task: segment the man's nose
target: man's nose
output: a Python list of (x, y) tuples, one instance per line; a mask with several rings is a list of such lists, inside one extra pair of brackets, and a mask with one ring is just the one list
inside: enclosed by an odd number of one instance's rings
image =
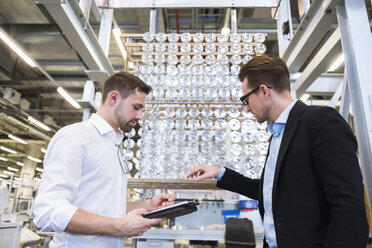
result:
[(143, 118), (143, 110), (139, 110), (136, 115), (136, 119), (138, 120), (142, 120)]

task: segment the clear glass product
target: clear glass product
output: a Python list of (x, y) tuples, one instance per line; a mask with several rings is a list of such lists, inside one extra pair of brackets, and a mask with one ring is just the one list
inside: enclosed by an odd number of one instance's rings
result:
[[(232, 65), (231, 68), (231, 75), (236, 75), (237, 76), (239, 74), (240, 70), (241, 67), (238, 65)], [(240, 81), (239, 82), (240, 84)]]
[(142, 46), (142, 51), (147, 52), (149, 53), (154, 51), (154, 48), (152, 44), (148, 43), (144, 43)]
[(201, 88), (192, 88), (191, 92), (192, 96), (193, 99), (198, 100), (202, 99), (203, 97), (203, 89)]
[(265, 130), (267, 127), (267, 122), (266, 121), (261, 123), (257, 122), (256, 121), (256, 125), (258, 129)]
[(168, 118), (173, 118), (175, 115), (175, 111), (173, 107), (167, 107), (164, 111), (164, 115)]
[(212, 53), (216, 52), (216, 46), (212, 43), (208, 44), (207, 44), (205, 48), (205, 52), (207, 52), (209, 54), (214, 54)]
[(182, 53), (186, 53), (186, 54), (191, 52), (191, 45), (187, 43), (183, 43), (180, 48), (180, 49)]
[(227, 44), (221, 44), (218, 46), (218, 50), (219, 54), (226, 54), (229, 50), (229, 48)]
[(230, 153), (235, 156), (239, 156), (241, 154), (242, 150), (241, 146), (237, 144), (232, 144), (230, 147)]
[(258, 54), (264, 54), (266, 51), (266, 46), (263, 44), (257, 44), (255, 47), (255, 52)]
[(185, 100), (190, 99), (191, 95), (191, 91), (190, 90), (186, 88), (183, 88), (179, 90), (178, 95), (178, 99), (183, 100)]
[(208, 119), (203, 119), (201, 122), (201, 127), (205, 130), (209, 130), (213, 127), (213, 123), (212, 120)]
[(187, 138), (188, 136), (188, 141), (192, 143), (197, 143), (199, 139), (199, 136), (197, 131), (191, 131), (189, 132)]
[(163, 88), (157, 88), (153, 89), (153, 97), (157, 100), (162, 99), (164, 96), (164, 92)]
[(171, 53), (177, 53), (178, 52), (178, 48), (177, 44), (173, 43), (169, 44), (168, 48), (168, 52)]
[(241, 125), (239, 120), (235, 119), (231, 119), (229, 122), (229, 126), (231, 130), (235, 130), (233, 131), (239, 130)]
[(266, 37), (265, 34), (261, 33), (256, 33), (254, 36), (254, 41), (259, 43), (263, 43), (264, 42)]
[(128, 149), (130, 149), (134, 147), (135, 143), (133, 139), (126, 139), (123, 143), (124, 147)]
[(255, 142), (255, 137), (254, 133), (253, 133), (249, 131), (246, 131), (242, 132), (242, 138), (245, 143), (251, 143)]
[(240, 55), (236, 55), (236, 54), (232, 56), (231, 55), (230, 62), (235, 65), (240, 65), (242, 63), (242, 59)]
[(191, 108), (188, 112), (188, 114), (190, 117), (195, 119), (195, 118), (199, 117), (200, 113), (200, 112), (199, 110), (195, 108)]
[(257, 155), (258, 153), (258, 152), (254, 145), (252, 144), (246, 144), (245, 146), (244, 144), (243, 150), (245, 155), (248, 156), (252, 157)]
[(164, 33), (160, 32), (156, 34), (156, 41), (160, 43), (162, 43), (166, 41), (166, 35)]
[(207, 55), (205, 58), (205, 62), (209, 65), (215, 65), (216, 63), (216, 57), (213, 55)]
[[(164, 74), (166, 70), (165, 71), (165, 66), (160, 64), (159, 64), (155, 66), (154, 67), (154, 73), (157, 74)], [(161, 80), (154, 79), (160, 83), (159, 81)]]
[(241, 111), (236, 107), (233, 107), (229, 109), (228, 114), (230, 117), (234, 118), (238, 118), (240, 115)]
[(219, 89), (218, 93), (220, 98), (223, 99), (229, 99), (230, 97), (230, 90), (227, 88), (221, 88), (223, 89)]
[(213, 110), (212, 112), (211, 108), (203, 108), (201, 112), (201, 113), (204, 118), (208, 118), (212, 116), (213, 114)]
[(161, 64), (165, 63), (166, 59), (166, 58), (164, 54), (156, 54), (154, 59), (155, 63), (160, 64)]
[(256, 133), (257, 140), (261, 142), (265, 142), (268, 141), (269, 137), (268, 133), (265, 131), (260, 131)]
[(240, 133), (236, 131), (232, 131), (230, 134), (230, 140), (234, 143), (239, 143), (241, 140), (241, 135)]
[(243, 165), (246, 170), (250, 170), (254, 168), (256, 165), (255, 160), (250, 157), (248, 157), (244, 159), (243, 164)]
[(243, 95), (242, 92), (241, 88), (236, 88), (238, 87), (234, 88), (231, 90), (231, 94), (232, 98), (236, 100), (241, 99), (239, 98)]
[(224, 118), (226, 115), (226, 111), (224, 109), (220, 108), (216, 108), (214, 112), (215, 116), (218, 118)]
[(155, 46), (155, 51), (159, 53), (162, 53), (166, 51), (166, 47), (165, 44), (161, 43), (157, 43)]
[(254, 40), (253, 39), (252, 35), (248, 33), (244, 33), (242, 36), (242, 41), (245, 43), (250, 43)]
[(188, 121), (188, 128), (191, 130), (198, 130), (200, 128), (200, 124), (198, 120), (192, 119)]
[(217, 41), (220, 43), (224, 43), (228, 41), (228, 36), (224, 34), (219, 34), (217, 38)]
[(177, 98), (178, 93), (176, 89), (169, 89), (166, 91), (165, 98), (169, 100), (173, 100)]
[(211, 33), (210, 33), (206, 35), (205, 40), (207, 43), (212, 43), (216, 41), (216, 37), (215, 34)]
[(217, 58), (217, 62), (221, 65), (227, 65), (229, 62), (229, 57), (226, 55), (218, 55)]
[(176, 116), (178, 119), (182, 119), (186, 117), (187, 116), (187, 112), (186, 110), (182, 108), (178, 108), (176, 111)]
[(201, 134), (200, 138), (201, 137), (202, 142), (211, 142), (213, 137), (211, 133), (209, 131), (205, 131)]
[(217, 131), (215, 134), (215, 142), (218, 143), (225, 143), (226, 139), (226, 135), (225, 131)]
[(199, 43), (203, 42), (204, 38), (204, 35), (201, 33), (195, 33), (193, 36), (193, 40), (195, 43)]
[(191, 62), (192, 61), (190, 56), (188, 55), (183, 55), (180, 57), (180, 61), (182, 65), (189, 65)]
[(177, 43), (179, 40), (179, 35), (176, 33), (172, 33), (168, 35), (168, 41), (171, 43)]
[(148, 54), (144, 54), (141, 56), (141, 60), (143, 64), (148, 64), (152, 63), (153, 59), (152, 55)]
[(167, 130), (171, 130), (173, 129), (175, 125), (174, 121), (170, 119), (167, 119), (163, 121), (164, 129)]
[(237, 34), (232, 34), (230, 37), (230, 41), (233, 43), (239, 43), (241, 40), (241, 35), (236, 33)]
[(193, 46), (193, 52), (198, 54), (203, 52), (203, 48), (202, 44), (198, 44), (200, 43), (196, 44)]
[(174, 65), (168, 65), (167, 68), (167, 73), (172, 76), (176, 76), (178, 74), (178, 70), (176, 66)]
[(227, 129), (226, 128), (226, 121), (222, 119), (217, 119), (219, 120), (216, 120), (214, 125), (215, 125), (216, 130), (220, 130), (219, 131)]
[(236, 54), (240, 53), (242, 49), (240, 45), (238, 44), (233, 44), (230, 49), (231, 52), (235, 54)]
[(182, 33), (181, 37), (181, 41), (184, 43), (189, 43), (191, 41), (192, 37), (190, 33)]
[(167, 59), (168, 64), (174, 65), (178, 64), (178, 57), (174, 54), (170, 54)]
[(153, 42), (154, 38), (154, 34), (153, 34), (149, 32), (145, 32), (143, 36), (143, 40), (146, 42), (151, 43), (149, 42)]
[(192, 61), (194, 65), (199, 65), (203, 64), (204, 60), (202, 56), (199, 54), (197, 54), (193, 56)]

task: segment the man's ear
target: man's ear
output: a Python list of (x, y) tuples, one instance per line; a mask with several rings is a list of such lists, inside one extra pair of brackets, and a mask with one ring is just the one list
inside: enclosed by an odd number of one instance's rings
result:
[(120, 102), (121, 98), (120, 93), (117, 91), (112, 91), (110, 92), (109, 93), (107, 99), (108, 103), (110, 106), (114, 106), (118, 103)]

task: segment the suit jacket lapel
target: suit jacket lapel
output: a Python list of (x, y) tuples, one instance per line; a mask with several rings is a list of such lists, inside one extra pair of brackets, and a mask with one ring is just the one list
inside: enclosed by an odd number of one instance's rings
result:
[(274, 208), (275, 204), (276, 192), (277, 188), (278, 178), (279, 172), (282, 165), (283, 160), (289, 146), (294, 135), (299, 122), (299, 118), (298, 118), (301, 113), (306, 110), (307, 106), (307, 105), (302, 102), (303, 101), (298, 100), (293, 107), (288, 117), (285, 127), (281, 143), (277, 160), (275, 172), (273, 185), (272, 200), (272, 207)]

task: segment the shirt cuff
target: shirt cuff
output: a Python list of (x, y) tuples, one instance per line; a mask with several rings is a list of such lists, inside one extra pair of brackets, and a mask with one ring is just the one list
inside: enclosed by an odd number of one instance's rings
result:
[(225, 167), (221, 167), (221, 169), (219, 173), (216, 177), (217, 180), (220, 180), (224, 174), (226, 170), (226, 168)]
[(77, 211), (78, 207), (73, 205), (69, 203), (64, 203), (55, 208), (52, 213), (51, 220), (51, 225), (54, 231), (57, 232), (64, 232), (72, 217), (75, 213)]

